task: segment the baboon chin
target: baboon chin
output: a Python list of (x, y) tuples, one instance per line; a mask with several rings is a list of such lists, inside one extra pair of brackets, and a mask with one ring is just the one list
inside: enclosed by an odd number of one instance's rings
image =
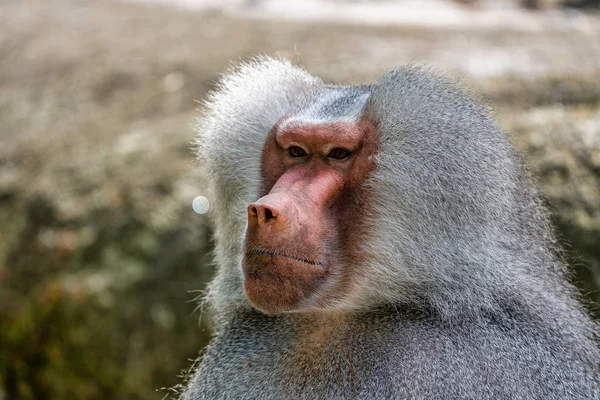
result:
[(449, 80), (415, 67), (402, 67), (388, 73), (372, 84), (345, 87), (329, 85), (285, 61), (261, 58), (229, 72), (211, 96), (198, 126), (197, 149), (203, 187), (212, 205), (209, 215), (215, 229), (217, 271), (206, 298), (218, 330), (181, 399), (600, 399), (600, 378), (597, 327), (578, 303), (554, 240), (546, 210), (526, 171), (509, 142), (484, 107)]

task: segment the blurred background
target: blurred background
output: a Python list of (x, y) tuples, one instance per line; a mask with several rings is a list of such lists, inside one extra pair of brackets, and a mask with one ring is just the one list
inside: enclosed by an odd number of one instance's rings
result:
[(498, 119), (531, 166), (548, 203), (576, 283), (589, 310), (597, 314), (600, 295), (600, 0), (378, 0), (238, 0), (0, 0), (0, 399), (161, 399), (176, 396), (176, 386), (211, 336), (210, 321), (196, 301), (212, 274), (210, 230), (202, 216), (192, 213), (191, 200), (203, 192), (194, 180), (193, 128), (201, 100), (232, 61), (245, 60), (258, 53), (289, 58), (329, 82), (348, 84), (371, 81), (384, 71), (409, 62), (434, 66), (438, 71), (461, 79), (493, 106)]

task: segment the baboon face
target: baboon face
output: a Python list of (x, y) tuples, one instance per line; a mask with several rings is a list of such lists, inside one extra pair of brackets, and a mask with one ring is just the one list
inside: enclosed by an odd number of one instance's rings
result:
[(362, 185), (374, 167), (373, 159), (376, 149), (376, 127), (372, 121), (365, 119), (354, 122), (337, 122), (318, 123), (290, 121), (285, 116), (271, 130), (264, 145), (261, 163), (263, 189), (261, 198), (248, 206), (248, 223), (243, 264), (246, 294), (254, 306), (263, 312), (274, 313), (321, 308), (342, 296), (350, 273), (348, 269), (354, 256), (352, 246), (358, 239), (360, 227), (357, 221), (367, 197)]

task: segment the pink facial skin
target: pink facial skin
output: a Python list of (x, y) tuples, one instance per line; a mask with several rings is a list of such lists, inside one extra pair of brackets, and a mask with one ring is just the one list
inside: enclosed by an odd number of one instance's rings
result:
[(356, 214), (365, 205), (358, 200), (369, 196), (360, 196), (363, 182), (374, 167), (372, 159), (376, 149), (375, 124), (368, 120), (351, 123), (340, 122), (320, 124), (285, 124), (285, 119), (276, 124), (267, 137), (262, 156), (261, 169), (263, 184), (263, 196), (248, 206), (248, 225), (243, 263), (246, 293), (252, 304), (261, 311), (272, 314), (326, 306), (341, 295), (347, 283), (344, 259), (352, 258), (352, 243), (358, 238), (357, 226), (353, 226), (351, 216)]

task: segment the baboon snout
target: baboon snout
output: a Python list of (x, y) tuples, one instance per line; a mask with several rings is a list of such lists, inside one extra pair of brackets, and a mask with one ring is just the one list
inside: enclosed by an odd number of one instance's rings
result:
[(292, 198), (284, 194), (279, 193), (265, 196), (248, 206), (248, 221), (249, 227), (260, 229), (268, 229), (274, 231), (274, 233), (280, 233), (286, 230), (292, 229), (297, 226), (299, 213), (298, 208)]

